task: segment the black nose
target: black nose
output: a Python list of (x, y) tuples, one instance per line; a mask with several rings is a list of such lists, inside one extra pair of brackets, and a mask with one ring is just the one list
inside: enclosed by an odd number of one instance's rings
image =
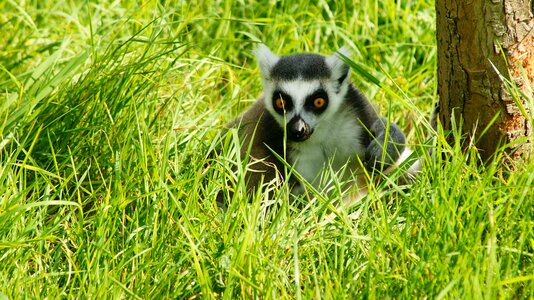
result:
[(303, 141), (307, 139), (308, 139), (311, 134), (311, 132), (310, 128), (306, 122), (301, 118), (299, 116), (295, 116), (295, 117), (291, 119), (287, 126), (287, 130), (288, 136), (291, 140), (296, 141)]

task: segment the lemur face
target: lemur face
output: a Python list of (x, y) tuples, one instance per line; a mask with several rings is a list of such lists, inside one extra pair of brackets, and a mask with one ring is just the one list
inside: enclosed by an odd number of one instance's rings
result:
[(328, 57), (312, 54), (301, 54), (279, 57), (272, 53), (266, 46), (263, 45), (256, 49), (256, 54), (262, 74), (265, 107), (282, 128), (286, 128), (287, 136), (293, 142), (303, 142), (312, 137), (314, 131), (318, 129), (325, 122), (336, 122), (336, 114), (347, 92), (349, 68), (336, 54)]

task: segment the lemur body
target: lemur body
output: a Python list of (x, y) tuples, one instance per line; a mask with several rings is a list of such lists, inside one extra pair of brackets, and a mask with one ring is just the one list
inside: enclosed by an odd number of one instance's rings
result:
[[(354, 176), (362, 170), (362, 165), (370, 169), (385, 169), (395, 164), (400, 157), (406, 158), (404, 133), (395, 125), (379, 117), (370, 103), (349, 81), (349, 67), (336, 54), (326, 57), (314, 54), (298, 54), (280, 57), (274, 54), (266, 46), (261, 46), (255, 51), (261, 69), (263, 84), (263, 95), (242, 115), (231, 123), (229, 127), (238, 127), (242, 144), (241, 155), (250, 154), (251, 161), (247, 175), (247, 187), (251, 190), (256, 189), (260, 183), (283, 177), (284, 166), (273, 152), (282, 157), (307, 181), (316, 187), (320, 186), (322, 172), (326, 166), (336, 171), (346, 168), (346, 174)], [(293, 192), (298, 194), (304, 191), (302, 183), (292, 178), (294, 186)]]

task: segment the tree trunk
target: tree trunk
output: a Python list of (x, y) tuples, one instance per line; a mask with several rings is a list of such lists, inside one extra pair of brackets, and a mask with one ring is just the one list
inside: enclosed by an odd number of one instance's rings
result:
[[(534, 0), (436, 0), (438, 63), (438, 91), (440, 99), (440, 109), (439, 118), (443, 127), (447, 130), (453, 129), (451, 122), (453, 115), (458, 125), (463, 120), (462, 132), (480, 149), (481, 157), (485, 160), (491, 157), (502, 143), (513, 143), (506, 152), (516, 159), (524, 153), (531, 152), (532, 146), (530, 116), (528, 101), (532, 101), (532, 88), (534, 84), (534, 25), (533, 10)], [(515, 83), (525, 96), (520, 99), (527, 111), (527, 115), (522, 114), (520, 108), (507, 91), (503, 81), (499, 77), (498, 73)], [(496, 120), (486, 133), (480, 135), (497, 114)]]

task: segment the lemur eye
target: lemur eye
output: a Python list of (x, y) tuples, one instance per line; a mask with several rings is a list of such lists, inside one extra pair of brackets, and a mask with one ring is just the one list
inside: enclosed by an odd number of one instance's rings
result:
[(281, 98), (277, 98), (275, 101), (275, 104), (277, 108), (281, 110), (281, 109), (285, 109), (286, 105), (286, 101), (285, 100)]
[(314, 107), (317, 108), (321, 108), (325, 106), (326, 102), (327, 101), (323, 98), (320, 97), (316, 98), (313, 102)]

